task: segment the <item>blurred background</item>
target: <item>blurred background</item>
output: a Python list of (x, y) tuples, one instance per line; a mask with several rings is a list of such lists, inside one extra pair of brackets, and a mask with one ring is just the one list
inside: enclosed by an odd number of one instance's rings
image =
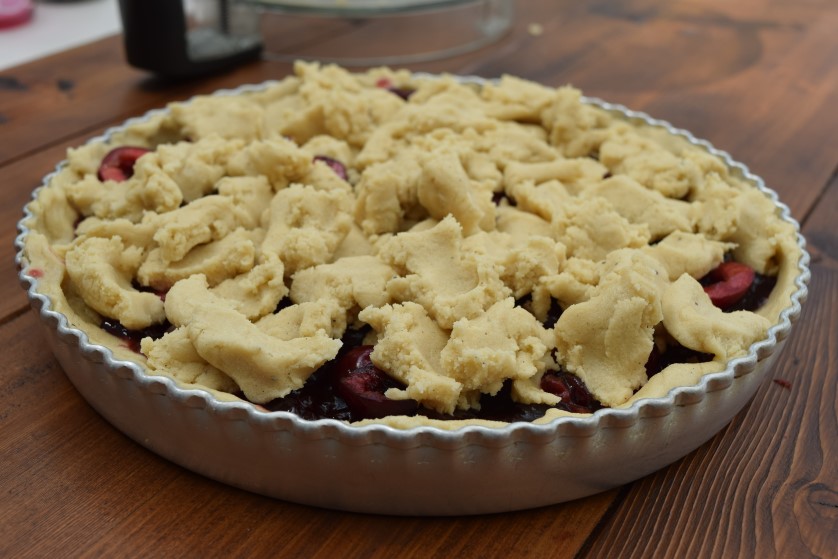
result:
[[(117, 0), (31, 0), (27, 2), (12, 0), (0, 0), (0, 70), (8, 68), (116, 33), (121, 29)], [(11, 20), (9, 26), (3, 28), (2, 21), (4, 10), (8, 10), (7, 17), (12, 18), (11, 12), (28, 3), (32, 10), (32, 17), (27, 19)]]

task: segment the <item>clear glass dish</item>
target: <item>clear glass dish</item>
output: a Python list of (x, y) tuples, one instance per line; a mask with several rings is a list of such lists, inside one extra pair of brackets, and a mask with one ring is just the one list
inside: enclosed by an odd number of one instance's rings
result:
[(500, 39), (510, 29), (513, 19), (513, 0), (239, 0), (239, 4), (260, 13), (260, 33), (264, 43), (263, 58), (278, 60), (317, 60), (353, 66), (392, 65), (446, 58), (479, 49)]

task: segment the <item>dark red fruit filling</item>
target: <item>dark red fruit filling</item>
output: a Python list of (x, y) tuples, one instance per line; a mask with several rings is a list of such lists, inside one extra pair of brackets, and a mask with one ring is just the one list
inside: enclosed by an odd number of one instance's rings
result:
[(558, 396), (562, 399), (555, 407), (567, 411), (577, 413), (592, 413), (604, 406), (593, 396), (579, 377), (565, 371), (552, 371), (544, 374), (541, 381), (541, 389)]
[(119, 182), (123, 181), (134, 175), (134, 165), (137, 159), (151, 150), (145, 148), (130, 146), (123, 146), (111, 150), (103, 159), (98, 170), (97, 176), (101, 181), (111, 180)]
[(726, 259), (726, 261), (722, 263), (700, 280), (706, 292), (716, 306), (727, 312), (742, 310), (754, 311), (760, 308), (768, 298), (776, 283), (776, 277), (759, 274), (745, 264)]
[(336, 159), (326, 156), (322, 155), (318, 155), (313, 158), (314, 161), (319, 161), (323, 162), (327, 165), (343, 180), (348, 181), (348, 176), (346, 168), (344, 164)]
[(158, 297), (165, 302), (166, 296), (168, 292), (168, 289), (156, 289), (152, 287), (142, 285), (135, 281), (132, 281), (132, 287), (136, 290), (147, 293), (152, 293)]
[(723, 262), (702, 279), (704, 290), (710, 298), (714, 305), (722, 309), (727, 309), (742, 299), (750, 288), (754, 280), (755, 274), (754, 270), (746, 265), (735, 261)]
[[(551, 303), (545, 319), (542, 324), (545, 328), (549, 329), (554, 327), (556, 323), (563, 313), (563, 309), (555, 298), (551, 298)], [(523, 308), (532, 314), (532, 298), (531, 294), (527, 294), (515, 301), (515, 306)]]
[(372, 346), (359, 345), (369, 328), (358, 330), (348, 330), (343, 339), (344, 347), (336, 358), (319, 369), (308, 379), (302, 388), (263, 406), (270, 411), (287, 411), (309, 420), (328, 418), (347, 421), (384, 417), (388, 415), (421, 415), (438, 420), (480, 419), (509, 422), (530, 421), (542, 417), (551, 406), (538, 404), (523, 404), (515, 402), (511, 396), (512, 381), (507, 381), (496, 395), (482, 395), (479, 410), (458, 410), (451, 414), (442, 414), (419, 405), (415, 400), (388, 400), (383, 393), (390, 388), (405, 388), (403, 385), (372, 364), (370, 357)]
[(413, 415), (419, 407), (415, 400), (391, 400), (384, 395), (389, 388), (406, 388), (403, 384), (390, 377), (372, 363), (370, 356), (373, 350), (373, 346), (363, 345), (351, 349), (338, 359), (334, 367), (336, 393), (341, 396), (355, 415), (362, 419), (380, 418), (392, 415)]
[(370, 358), (372, 346), (359, 345), (368, 329), (356, 330), (348, 330), (343, 339), (344, 347), (336, 358), (317, 370), (306, 382), (303, 387), (282, 398), (272, 401), (264, 406), (271, 411), (287, 411), (309, 420), (328, 418), (349, 421), (384, 417), (390, 415), (414, 415), (419, 407), (415, 400), (392, 400), (383, 395), (390, 388), (405, 388), (401, 384), (373, 365)]
[(551, 305), (548, 311), (547, 316), (543, 324), (545, 328), (553, 328), (561, 316), (563, 312), (563, 308), (559, 304), (557, 300), (551, 297)]
[(492, 196), (492, 200), (495, 206), (500, 206), (501, 202), (505, 200), (509, 206), (516, 206), (517, 204), (515, 200), (507, 195), (503, 190), (499, 192), (494, 192)]
[(764, 305), (776, 285), (777, 276), (767, 276), (756, 273), (753, 282), (743, 297), (737, 302), (723, 310), (727, 312), (731, 312), (741, 310), (755, 311)]
[(388, 78), (381, 78), (376, 82), (376, 86), (386, 90), (398, 96), (404, 100), (407, 101), (415, 91), (415, 89), (395, 86)]
[(273, 312), (275, 314), (279, 313), (280, 311), (293, 305), (294, 304), (289, 297), (285, 296), (278, 303), (276, 307)]
[(678, 344), (671, 344), (666, 347), (665, 351), (661, 352), (655, 344), (646, 364), (646, 374), (650, 378), (670, 365), (677, 363), (700, 363), (712, 361), (714, 356), (710, 354), (699, 352), (685, 347)]
[(140, 353), (140, 341), (147, 336), (157, 340), (171, 329), (171, 325), (168, 321), (150, 326), (140, 330), (132, 330), (127, 328), (116, 320), (106, 318), (101, 322), (100, 327), (107, 332), (123, 340), (128, 348), (136, 353)]
[(309, 377), (303, 387), (282, 398), (274, 400), (263, 406), (270, 411), (284, 411), (293, 413), (306, 420), (314, 420), (328, 418), (344, 421), (351, 421), (356, 419), (346, 402), (335, 393), (331, 367), (322, 367)]
[(424, 408), (420, 409), (419, 414), (435, 420), (459, 420), (478, 419), (505, 422), (529, 422), (542, 417), (551, 406), (540, 404), (524, 404), (516, 402), (512, 399), (512, 382), (507, 380), (503, 385), (500, 391), (494, 395), (483, 394), (480, 399), (480, 409), (460, 410), (455, 410), (453, 414), (444, 414)]

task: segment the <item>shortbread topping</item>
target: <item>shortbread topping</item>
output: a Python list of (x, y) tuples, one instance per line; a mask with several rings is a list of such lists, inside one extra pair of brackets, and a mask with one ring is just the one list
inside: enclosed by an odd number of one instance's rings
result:
[[(153, 374), (274, 409), (314, 377), (337, 376), (348, 404), (364, 407), (340, 419), (384, 422), (398, 427), (485, 422), (479, 411), (502, 397), (544, 422), (557, 415), (628, 405), (640, 397), (654, 397), (720, 369), (763, 337), (788, 303), (800, 254), (793, 225), (783, 220), (771, 200), (709, 152), (658, 128), (636, 124), (588, 103), (571, 87), (553, 89), (512, 77), (475, 85), (449, 76), (419, 77), (383, 68), (356, 75), (334, 66), (298, 63), (294, 75), (254, 91), (197, 98), (118, 131), (107, 140), (68, 151), (68, 162), (35, 199), (25, 251), (32, 269), (43, 269), (38, 286), (77, 329)], [(333, 371), (359, 343), (369, 346), (354, 382)], [(706, 284), (728, 280), (710, 274), (726, 261), (736, 262), (751, 274), (708, 293)], [(137, 354), (101, 326), (114, 323), (144, 339)], [(770, 278), (770, 295), (745, 295), (753, 278)], [(415, 402), (396, 413), (374, 411), (386, 400)], [(745, 297), (753, 309), (724, 308)], [(168, 329), (163, 336), (142, 334), (148, 328)], [(393, 83), (400, 94), (378, 86)]]

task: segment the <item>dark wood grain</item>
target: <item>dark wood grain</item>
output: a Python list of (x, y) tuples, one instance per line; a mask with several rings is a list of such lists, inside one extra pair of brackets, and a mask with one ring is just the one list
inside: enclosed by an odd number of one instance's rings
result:
[[(14, 270), (14, 227), (33, 188), (73, 146), (130, 116), (203, 92), (284, 77), (292, 70), (287, 62), (259, 61), (223, 74), (185, 81), (162, 81), (125, 65), (118, 36), (2, 72), (8, 87), (0, 88), (0, 213), (5, 226), (0, 232), (0, 337), (4, 352), (0, 389), (0, 556), (181, 557), (576, 557), (835, 557), (838, 546), (838, 379), (838, 178), (838, 5), (832, 0), (789, 2), (782, 0), (624, 0), (519, 0), (513, 30), (493, 46), (450, 59), (409, 65), (409, 69), (496, 77), (507, 72), (552, 85), (572, 83), (592, 95), (646, 111), (709, 140), (761, 174), (801, 220), (813, 257), (809, 302), (769, 376), (750, 405), (712, 440), (674, 465), (623, 488), (571, 503), (516, 513), (467, 518), (392, 518), (327, 511), (271, 500), (210, 481), (159, 458), (114, 430), (81, 399), (47, 351)], [(351, 29), (331, 26), (316, 33), (352, 33), (366, 48), (394, 40), (387, 34), (354, 22)], [(299, 29), (287, 41), (307, 39)], [(310, 31), (312, 45), (323, 38)], [(529, 32), (537, 22), (542, 33)]]
[(819, 304), (807, 305), (796, 331), (773, 368), (772, 381), (763, 384), (751, 405), (709, 443), (676, 464), (634, 484), (613, 519), (584, 556), (591, 557), (612, 557), (619, 548), (629, 556), (647, 556), (651, 545), (660, 557), (834, 557), (838, 544), (838, 475), (835, 443), (838, 439), (838, 405), (835, 397), (838, 392), (838, 357), (835, 352), (838, 327), (833, 313), (838, 306), (838, 269), (815, 266), (811, 296)]

